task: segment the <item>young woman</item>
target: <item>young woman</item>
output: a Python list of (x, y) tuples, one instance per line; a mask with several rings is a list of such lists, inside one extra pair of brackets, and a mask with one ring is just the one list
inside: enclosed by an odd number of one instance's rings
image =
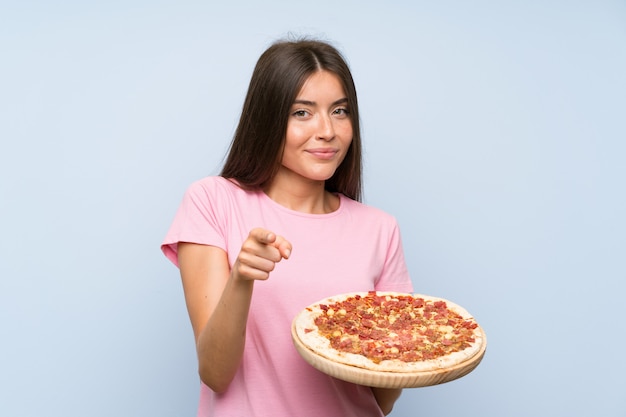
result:
[(351, 417), (379, 416), (389, 413), (401, 391), (360, 386), (326, 376), (306, 363), (294, 349), (290, 333), (291, 319), (306, 306), (325, 297), (348, 292), (376, 290), (412, 292), (412, 286), (406, 267), (397, 223), (392, 216), (359, 202), (361, 197), (361, 145), (357, 98), (353, 80), (347, 64), (335, 48), (324, 42), (307, 40), (278, 42), (263, 53), (256, 65), (230, 151), (220, 176), (204, 178), (189, 186), (162, 247), (166, 256), (180, 268), (186, 302), (196, 340), (201, 388), (198, 416)]

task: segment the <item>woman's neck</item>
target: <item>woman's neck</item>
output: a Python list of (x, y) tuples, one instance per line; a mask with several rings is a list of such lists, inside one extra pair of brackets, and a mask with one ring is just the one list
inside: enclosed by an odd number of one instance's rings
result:
[(264, 188), (264, 193), (277, 203), (289, 209), (305, 213), (316, 214), (326, 214), (336, 211), (339, 207), (339, 197), (325, 190), (325, 183), (322, 181), (313, 181), (301, 178), (297, 179), (279, 172), (269, 185)]

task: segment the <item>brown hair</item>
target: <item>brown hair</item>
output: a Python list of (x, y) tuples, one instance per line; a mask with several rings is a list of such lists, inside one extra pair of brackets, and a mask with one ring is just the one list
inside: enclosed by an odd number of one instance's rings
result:
[(339, 79), (347, 96), (349, 113), (352, 125), (353, 135), (352, 141), (344, 160), (331, 178), (325, 182), (325, 187), (328, 191), (341, 193), (360, 202), (362, 189), (362, 149), (359, 124), (359, 115), (356, 91), (349, 67), (339, 51), (328, 43), (314, 40), (300, 40), (298, 41), (280, 41), (269, 47), (260, 57), (253, 72), (239, 122), (225, 163), (220, 176), (236, 180), (242, 187), (249, 189), (261, 188), (272, 180), (281, 164), (288, 119), (291, 107), (303, 85), (310, 75), (317, 71), (324, 70), (334, 73)]

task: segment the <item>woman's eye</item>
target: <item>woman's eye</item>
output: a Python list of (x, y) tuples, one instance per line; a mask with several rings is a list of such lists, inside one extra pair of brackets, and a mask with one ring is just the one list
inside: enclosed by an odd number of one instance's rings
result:
[(306, 117), (308, 114), (309, 113), (305, 110), (298, 110), (294, 112), (293, 111), (293, 116), (300, 117)]
[(349, 113), (348, 109), (344, 108), (336, 108), (333, 113), (339, 115), (345, 116), (349, 114)]

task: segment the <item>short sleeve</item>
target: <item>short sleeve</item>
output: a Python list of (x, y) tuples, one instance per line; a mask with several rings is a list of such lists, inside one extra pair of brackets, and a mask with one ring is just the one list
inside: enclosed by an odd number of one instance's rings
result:
[(397, 223), (394, 218), (390, 226), (390, 233), (384, 266), (380, 277), (376, 280), (375, 287), (377, 291), (413, 292), (413, 285), (406, 265), (400, 231)]
[(178, 267), (178, 261), (177, 254), (179, 242), (185, 242), (216, 246), (224, 249), (226, 248), (224, 232), (224, 228), (219, 219), (224, 219), (220, 214), (225, 197), (224, 190), (214, 178), (209, 177), (192, 184), (186, 191), (172, 223), (160, 248), (166, 257)]

